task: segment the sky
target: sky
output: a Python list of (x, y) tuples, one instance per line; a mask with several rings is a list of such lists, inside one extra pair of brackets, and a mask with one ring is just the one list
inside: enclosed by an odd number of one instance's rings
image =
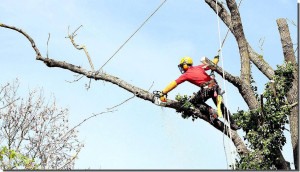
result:
[[(163, 108), (138, 98), (135, 98), (118, 107), (115, 112), (101, 115), (85, 122), (79, 129), (79, 138), (84, 141), (85, 146), (80, 152), (74, 169), (228, 169), (225, 153), (229, 148), (224, 139), (223, 134), (202, 120), (183, 119), (174, 109)], [(86, 1), (74, 0), (61, 1), (57, 0), (0, 0), (0, 22), (20, 28), (30, 35), (35, 41), (43, 56), (46, 56), (48, 33), (51, 35), (48, 50), (49, 57), (91, 69), (83, 51), (77, 51), (66, 37), (69, 25), (72, 31), (83, 24), (74, 41), (80, 45), (85, 45), (90, 55), (95, 68), (99, 69), (122, 44), (162, 2), (162, 0), (125, 0), (90, 0)], [(164, 89), (166, 85), (181, 76), (177, 66), (182, 56), (189, 56), (193, 58), (195, 66), (201, 64), (200, 60), (203, 55), (211, 59), (216, 55), (219, 45), (218, 30), (216, 13), (202, 0), (169, 0), (164, 5), (103, 69), (109, 74), (120, 78), (142, 89), (148, 90), (152, 84), (151, 91)], [(49, 68), (40, 61), (35, 60), (35, 53), (26, 38), (17, 32), (0, 27), (0, 59), (1, 84), (12, 81), (18, 77), (21, 84), (19, 91), (20, 95), (27, 95), (28, 89), (43, 88), (45, 97), (55, 94), (58, 107), (69, 107), (71, 127), (75, 125), (94, 113), (103, 112), (129, 98), (132, 94), (114, 85), (100, 81), (92, 81), (90, 90), (86, 90), (85, 85), (90, 81), (84, 78), (75, 83), (65, 82), (74, 80), (74, 74), (69, 71), (57, 68)], [(244, 0), (239, 8), (246, 38), (254, 50), (264, 55), (264, 59), (274, 68), (283, 62), (283, 54), (276, 19), (285, 18), (297, 23), (297, 6), (296, 1), (288, 0)], [(240, 59), (237, 43), (230, 32), (222, 50), (223, 56), (224, 69), (234, 75), (240, 76)], [(235, 112), (239, 109), (247, 110), (247, 106), (235, 87), (226, 82), (227, 104), (231, 112)], [(168, 98), (174, 99), (178, 93), (189, 95), (198, 91), (197, 87), (187, 83), (183, 83), (169, 93)], [(262, 93), (267, 79), (253, 65), (252, 72), (258, 88), (258, 93)], [(290, 135), (286, 132), (287, 142), (283, 153), (287, 161), (293, 162)], [(297, 43), (297, 27), (288, 21), (293, 42)], [(223, 38), (227, 30), (224, 24), (220, 21), (221, 38)], [(259, 49), (260, 39), (264, 39), (263, 49)], [(208, 104), (215, 107), (210, 99)], [(219, 83), (223, 83), (222, 79), (218, 77)]]

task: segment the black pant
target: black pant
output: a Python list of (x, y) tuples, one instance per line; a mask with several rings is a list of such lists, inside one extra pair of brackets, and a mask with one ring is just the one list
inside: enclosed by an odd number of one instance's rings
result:
[[(215, 105), (217, 106), (217, 97), (214, 96), (215, 91), (218, 93), (216, 94), (220, 94), (220, 90), (221, 91), (218, 85), (217, 84), (210, 87), (205, 88), (201, 88), (196, 94), (190, 101), (194, 106), (199, 107), (199, 104), (203, 104), (206, 105), (206, 108), (204, 108), (204, 113), (205, 111), (208, 115), (211, 107), (205, 103), (209, 98), (212, 98)], [(221, 109), (223, 117), (228, 121), (227, 116), (227, 112), (228, 112), (230, 119), (230, 121), (233, 125), (234, 123), (234, 122), (229, 111), (228, 111), (223, 102), (221, 102)]]

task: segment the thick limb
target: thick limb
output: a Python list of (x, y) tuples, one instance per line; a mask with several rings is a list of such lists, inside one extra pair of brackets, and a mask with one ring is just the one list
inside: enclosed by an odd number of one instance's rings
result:
[[(237, 127), (233, 118), (230, 112), (227, 108), (223, 102), (221, 102), (221, 108), (222, 114), (225, 120), (229, 121), (230, 123), (231, 127), (233, 127), (233, 129), (236, 129)], [(213, 99), (212, 97), (213, 101), (217, 107), (217, 98), (213, 97)], [(229, 117), (229, 120), (228, 119)]]
[[(0, 23), (0, 27), (8, 28), (9, 29), (14, 30), (22, 34), (28, 39), (32, 46), (36, 54), (36, 59), (45, 63), (49, 67), (64, 69), (78, 74), (86, 76), (88, 78), (92, 78), (92, 79), (105, 81), (115, 85), (127, 91), (133, 93), (137, 97), (147, 101), (152, 102), (154, 95), (149, 92), (142, 89), (134, 86), (127, 82), (119, 78), (102, 72), (100, 73), (96, 73), (85, 69), (79, 66), (74, 65), (63, 61), (58, 61), (53, 59), (42, 57), (32, 38), (20, 29), (12, 26), (5, 25)], [(243, 155), (248, 154), (248, 150), (243, 141), (236, 131), (231, 130), (232, 140), (236, 148), (238, 153)], [(201, 113), (201, 109), (206, 105), (202, 105), (198, 108), (193, 110), (192, 114), (205, 121), (209, 122), (209, 118), (205, 115)], [(179, 109), (183, 105), (178, 102), (173, 100), (168, 100), (166, 103), (166, 107), (174, 109)], [(221, 132), (228, 129), (222, 122), (216, 119), (216, 122), (211, 125)], [(184, 110), (189, 110), (188, 108)]]

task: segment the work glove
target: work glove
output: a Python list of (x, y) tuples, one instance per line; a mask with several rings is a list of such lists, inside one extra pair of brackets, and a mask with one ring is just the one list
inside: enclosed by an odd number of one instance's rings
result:
[(167, 96), (167, 94), (162, 91), (161, 92), (159, 95), (162, 96)]
[(216, 55), (212, 61), (213, 63), (217, 65), (219, 61), (219, 55), (217, 55), (217, 57)]
[[(215, 65), (217, 65), (219, 61), (219, 55), (217, 55), (217, 57), (216, 55), (212, 61)], [(213, 70), (215, 70), (215, 68), (213, 67), (210, 68)]]

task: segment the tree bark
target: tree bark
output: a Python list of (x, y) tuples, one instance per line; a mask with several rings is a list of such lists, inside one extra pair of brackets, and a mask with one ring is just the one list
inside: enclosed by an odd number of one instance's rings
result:
[[(253, 91), (251, 88), (251, 86), (246, 84), (241, 81), (239, 77), (235, 76), (233, 76), (229, 73), (224, 70), (224, 75), (225, 79), (231, 83), (237, 88), (250, 109), (257, 109), (260, 105), (258, 101), (256, 99)], [(205, 58), (205, 60), (209, 66), (210, 66), (216, 69), (214, 70), (223, 77), (223, 69), (220, 67), (216, 65), (210, 60), (207, 58)]]
[[(284, 59), (288, 62), (292, 62), (293, 65), (294, 63), (294, 70), (293, 77), (294, 75), (293, 85), (291, 89), (288, 93), (287, 95), (287, 99), (289, 104), (292, 104), (298, 101), (298, 65), (296, 61), (295, 54), (293, 48), (293, 44), (291, 39), (289, 30), (288, 25), (286, 21), (287, 20), (282, 18), (275, 21), (277, 21), (278, 29), (280, 34), (283, 51)], [(289, 116), (290, 128), (292, 146), (293, 150), (295, 169), (298, 170), (298, 138), (298, 110), (298, 106), (294, 106), (291, 111), (291, 115)]]
[[(255, 52), (248, 43), (245, 37), (241, 20), (238, 8), (235, 0), (226, 0), (227, 6), (230, 12), (230, 14), (226, 11), (225, 7), (220, 3), (218, 3), (218, 7), (216, 8), (216, 0), (205, 0), (208, 5), (216, 12), (218, 11), (219, 16), (227, 26), (230, 30), (234, 36), (238, 44), (241, 61), (241, 68), (240, 85), (236, 86), (239, 90), (240, 93), (250, 109), (258, 109), (260, 106), (251, 87), (250, 80), (250, 60), (255, 64), (262, 73), (270, 79), (274, 76), (274, 70), (270, 67), (268, 63), (264, 61), (262, 56)], [(282, 155), (280, 151), (277, 153), (281, 164), (276, 164), (277, 169), (290, 169), (289, 164)], [(259, 120), (258, 123), (259, 126)]]
[[(263, 59), (263, 56), (255, 52), (249, 44), (247, 41), (248, 50), (250, 59), (254, 64), (267, 78), (271, 80), (274, 75), (274, 71), (270, 65)], [(238, 35), (236, 35), (231, 23), (231, 17), (229, 13), (221, 3), (218, 3), (218, 12), (219, 16), (224, 23), (230, 30), (231, 32), (237, 40)], [(205, 0), (205, 1), (215, 12), (216, 14), (216, 1), (214, 0)]]
[(235, 0), (226, 0), (228, 8), (229, 8), (231, 15), (231, 23), (234, 35), (238, 44), (240, 56), (241, 56), (241, 78), (240, 76), (241, 81), (248, 85), (250, 85), (250, 62), (248, 48), (247, 44), (248, 44), (245, 37), (241, 20), (239, 11), (236, 4)]

